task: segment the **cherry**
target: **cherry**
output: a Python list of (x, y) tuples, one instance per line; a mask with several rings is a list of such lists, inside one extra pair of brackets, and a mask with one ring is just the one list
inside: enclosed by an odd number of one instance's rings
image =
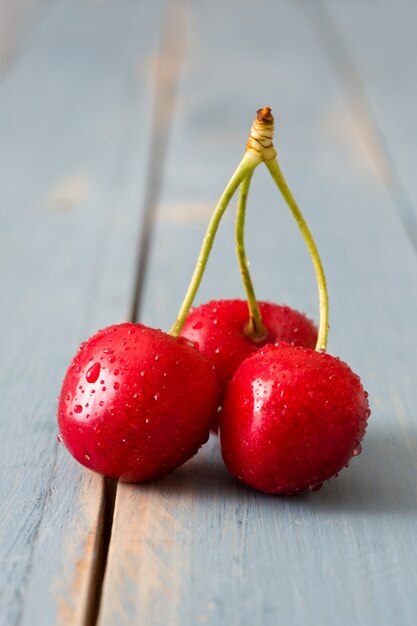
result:
[(66, 374), (61, 391), (58, 410), (59, 436), (73, 456), (85, 466), (106, 476), (126, 481), (143, 482), (172, 471), (193, 456), (208, 438), (210, 426), (218, 404), (218, 385), (212, 364), (188, 341), (139, 324), (124, 323), (105, 328), (81, 345)]
[(228, 300), (212, 301), (190, 310), (181, 334), (191, 340), (201, 352), (213, 362), (220, 382), (222, 394), (226, 391), (227, 384), (242, 361), (261, 347), (269, 343), (283, 341), (293, 345), (314, 348), (317, 340), (317, 330), (313, 323), (303, 314), (287, 306), (282, 306), (268, 302), (258, 302), (259, 307), (265, 333), (263, 339), (254, 340), (248, 332), (248, 305), (246, 301), (237, 300)]
[(229, 385), (220, 417), (220, 440), (223, 458), (232, 474), (247, 485), (264, 492), (280, 494), (291, 494), (308, 489), (318, 489), (323, 481), (337, 474), (355, 456), (361, 451), (361, 443), (370, 413), (367, 396), (357, 375), (342, 361), (326, 353), (281, 343), (263, 348), (244, 361), (238, 369)]
[[(221, 448), (224, 460), (233, 474), (248, 485), (266, 492), (289, 493), (318, 488), (322, 481), (335, 475), (359, 452), (370, 412), (367, 397), (358, 377), (345, 363), (325, 353), (328, 334), (328, 298), (325, 274), (317, 248), (306, 222), (282, 174), (273, 144), (274, 120), (269, 107), (257, 111), (244, 155), (218, 202), (208, 226), (194, 272), (176, 319), (169, 334), (138, 324), (119, 324), (100, 331), (81, 346), (64, 379), (58, 408), (59, 436), (76, 459), (86, 466), (107, 476), (141, 483), (173, 470), (194, 455), (207, 438), (228, 379), (237, 368), (226, 390), (220, 421)], [(244, 235), (246, 204), (252, 174), (262, 161), (281, 192), (303, 235), (314, 266), (319, 294), (320, 322), (318, 332), (306, 317), (286, 307), (257, 302), (245, 250)], [(202, 278), (219, 224), (232, 196), (240, 188), (236, 219), (236, 250), (248, 303), (239, 300), (211, 302), (189, 313)], [(197, 342), (200, 352), (190, 340)]]

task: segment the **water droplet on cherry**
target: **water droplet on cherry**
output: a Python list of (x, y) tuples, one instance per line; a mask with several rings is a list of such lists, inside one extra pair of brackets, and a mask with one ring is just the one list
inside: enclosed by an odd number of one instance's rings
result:
[(96, 362), (89, 368), (86, 374), (86, 378), (87, 382), (91, 383), (95, 383), (97, 380), (99, 376), (101, 368), (100, 362)]
[(195, 342), (186, 337), (181, 336), (177, 338), (177, 342), (183, 345), (185, 345), (195, 348)]

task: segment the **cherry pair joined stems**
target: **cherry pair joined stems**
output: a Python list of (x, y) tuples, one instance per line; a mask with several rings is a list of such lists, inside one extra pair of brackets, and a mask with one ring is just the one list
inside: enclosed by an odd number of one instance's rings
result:
[[(316, 347), (316, 351), (325, 351), (327, 346), (328, 332), (328, 295), (325, 274), (315, 241), (303, 216), (286, 182), (276, 157), (276, 152), (272, 142), (273, 120), (269, 107), (260, 110), (252, 128), (245, 154), (225, 189), (215, 209), (207, 229), (193, 275), (176, 320), (170, 331), (171, 335), (176, 336), (180, 334), (202, 279), (219, 225), (229, 203), (236, 191), (240, 187), (235, 227), (236, 239), (236, 250), (249, 309), (249, 319), (246, 331), (253, 341), (262, 341), (266, 336), (249, 269), (244, 240), (244, 234), (247, 198), (253, 172), (260, 163), (264, 162), (272, 178), (276, 184), (295, 219), (308, 249), (315, 271), (319, 295), (320, 322)], [(253, 128), (258, 121), (257, 128)]]

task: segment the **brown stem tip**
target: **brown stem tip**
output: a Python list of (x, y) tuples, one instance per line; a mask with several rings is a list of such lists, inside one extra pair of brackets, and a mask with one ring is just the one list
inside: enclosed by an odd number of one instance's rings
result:
[(246, 151), (249, 152), (258, 159), (265, 162), (275, 159), (276, 153), (273, 143), (274, 128), (274, 119), (270, 107), (265, 107), (256, 111), (256, 117), (252, 125), (249, 138), (246, 147)]
[(268, 125), (273, 125), (274, 123), (274, 118), (272, 114), (271, 109), (270, 107), (264, 107), (264, 108), (257, 110), (256, 115), (257, 113), (257, 120), (261, 123)]

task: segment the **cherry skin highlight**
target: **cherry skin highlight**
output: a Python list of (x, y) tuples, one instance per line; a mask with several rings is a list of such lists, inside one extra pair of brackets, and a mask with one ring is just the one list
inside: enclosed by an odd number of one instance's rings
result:
[(225, 392), (227, 384), (242, 361), (266, 344), (282, 341), (293, 345), (314, 348), (317, 340), (317, 330), (314, 324), (303, 314), (287, 306), (283, 306), (268, 302), (258, 302), (267, 337), (257, 343), (247, 335), (246, 330), (249, 316), (247, 301), (236, 299), (228, 300), (212, 301), (192, 309), (189, 313), (181, 334), (191, 340), (205, 356), (214, 363), (223, 394)]
[(100, 331), (80, 347), (67, 372), (62, 387), (58, 408), (59, 438), (78, 461), (90, 469), (109, 477), (131, 482), (148, 481), (173, 470), (193, 456), (208, 438), (210, 426), (218, 405), (219, 393), (217, 378), (212, 364), (185, 339), (173, 337), (161, 331), (138, 324), (127, 323), (112, 326)]
[(263, 492), (279, 494), (293, 494), (300, 491), (319, 488), (324, 480), (336, 475), (360, 450), (370, 413), (368, 400), (359, 378), (344, 362), (326, 353), (280, 343), (275, 346), (265, 346), (243, 362), (229, 384), (220, 417), (220, 442), (224, 461), (233, 475), (249, 486)]

